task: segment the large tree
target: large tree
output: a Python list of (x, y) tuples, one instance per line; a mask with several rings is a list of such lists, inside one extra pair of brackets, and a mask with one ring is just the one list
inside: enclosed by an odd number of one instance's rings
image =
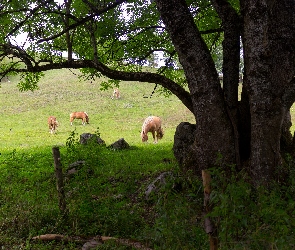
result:
[[(116, 81), (121, 80), (136, 81), (153, 83), (177, 96), (196, 118), (195, 142), (191, 149), (194, 160), (191, 167), (198, 171), (215, 165), (217, 157), (221, 155), (224, 166), (235, 164), (239, 167), (247, 167), (252, 176), (254, 183), (267, 183), (272, 179), (275, 168), (282, 163), (281, 150), (282, 131), (288, 131), (284, 126), (289, 110), (295, 99), (295, 83), (294, 77), (295, 0), (210, 0), (171, 0), (139, 1), (115, 0), (111, 1), (89, 0), (64, 0), (63, 4), (51, 0), (12, 0), (0, 5), (1, 12), (0, 16), (1, 30), (0, 40), (1, 76), (13, 73), (23, 74), (23, 80), (20, 85), (21, 89), (34, 89), (42, 71), (54, 69), (67, 68), (80, 68), (86, 77), (97, 77), (104, 75)], [(167, 67), (160, 68), (157, 73), (142, 71), (142, 65), (160, 51), (165, 55)], [(220, 45), (221, 40), (223, 55), (223, 85), (220, 81), (214, 59), (214, 46)], [(238, 98), (239, 68), (241, 46), (243, 50), (244, 72), (243, 89), (240, 102)], [(27, 44), (14, 42), (14, 37), (21, 33), (27, 34)], [(172, 65), (180, 65), (182, 70), (174, 70)], [(67, 57), (62, 57), (61, 51), (67, 51)]]

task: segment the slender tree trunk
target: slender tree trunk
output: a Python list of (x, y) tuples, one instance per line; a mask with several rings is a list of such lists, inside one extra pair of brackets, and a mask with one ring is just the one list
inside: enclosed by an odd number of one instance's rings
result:
[(244, 75), (243, 84), (241, 96), (241, 99), (239, 103), (238, 120), (239, 142), (239, 146), (240, 154), (242, 165), (248, 165), (245, 163), (247, 163), (250, 157), (250, 153), (251, 131), (251, 117), (250, 113), (249, 100), (248, 88), (247, 77), (245, 73)]
[[(68, 52), (68, 60), (71, 61), (72, 59), (72, 55), (73, 51), (72, 47), (71, 36), (70, 31), (67, 31), (66, 34), (66, 41)], [(70, 25), (70, 21), (69, 23), (70, 18), (70, 14), (71, 8), (72, 0), (67, 0), (66, 3), (66, 8), (65, 25), (65, 29), (67, 29)]]
[(235, 143), (235, 147), (236, 163), (239, 169), (240, 167), (240, 157), (239, 142), (238, 119), (238, 98), (239, 76), (240, 50), (240, 36), (241, 24), (240, 19), (236, 11), (227, 1), (221, 0), (213, 0), (212, 3), (222, 21), (222, 26), (224, 30), (224, 39), (222, 44), (223, 50), (223, 85), (224, 97), (227, 110), (233, 128)]

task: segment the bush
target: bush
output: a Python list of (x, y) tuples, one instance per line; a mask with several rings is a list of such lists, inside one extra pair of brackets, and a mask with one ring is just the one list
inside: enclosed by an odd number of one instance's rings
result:
[[(244, 171), (236, 172), (233, 167), (229, 172), (224, 171), (219, 168), (211, 169), (212, 175), (212, 192), (211, 196), (212, 206), (212, 211), (209, 215), (214, 221), (218, 231), (218, 236), (221, 249), (289, 249), (294, 248), (295, 244), (294, 232), (295, 224), (295, 204), (293, 194), (289, 186), (282, 185), (274, 182), (268, 190), (263, 186), (255, 188), (249, 183), (249, 179), (247, 175)], [(295, 177), (290, 174), (289, 178), (293, 179)]]

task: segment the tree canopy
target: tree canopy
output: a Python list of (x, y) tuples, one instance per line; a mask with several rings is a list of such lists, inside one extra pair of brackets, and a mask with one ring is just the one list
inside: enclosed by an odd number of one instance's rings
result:
[[(155, 83), (164, 87), (160, 90), (165, 90), (177, 95), (188, 108), (192, 110), (189, 94), (182, 88), (187, 84), (182, 70), (173, 70), (177, 65), (178, 57), (164, 25), (156, 8), (155, 2), (143, 1), (91, 1), (71, 0), (67, 1), (11, 1), (1, 6), (1, 21), (2, 25), (1, 48), (1, 59), (10, 58), (1, 64), (1, 76), (11, 73), (23, 73), (24, 80), (20, 90), (36, 88), (40, 74), (36, 73), (51, 69), (66, 68), (80, 68), (86, 78), (98, 77), (104, 75), (114, 80), (132, 80)], [(217, 16), (211, 4), (206, 0), (199, 3), (192, 1), (190, 5), (196, 21), (208, 43), (208, 47), (212, 49), (221, 41), (222, 31), (220, 27), (220, 20)], [(142, 66), (154, 58), (161, 51), (165, 59), (165, 65), (158, 69), (156, 74), (142, 73)], [(15, 37), (20, 34), (26, 35), (26, 40), (19, 40)], [(66, 58), (62, 52), (67, 52)]]

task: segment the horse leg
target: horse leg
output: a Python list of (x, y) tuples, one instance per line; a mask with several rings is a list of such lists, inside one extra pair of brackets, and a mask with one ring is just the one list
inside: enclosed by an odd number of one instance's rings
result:
[(156, 134), (157, 142), (159, 139), (159, 133), (157, 129)]
[(154, 143), (158, 143), (157, 142), (155, 135), (155, 131), (153, 131), (155, 130), (151, 131), (153, 136), (154, 142)]

